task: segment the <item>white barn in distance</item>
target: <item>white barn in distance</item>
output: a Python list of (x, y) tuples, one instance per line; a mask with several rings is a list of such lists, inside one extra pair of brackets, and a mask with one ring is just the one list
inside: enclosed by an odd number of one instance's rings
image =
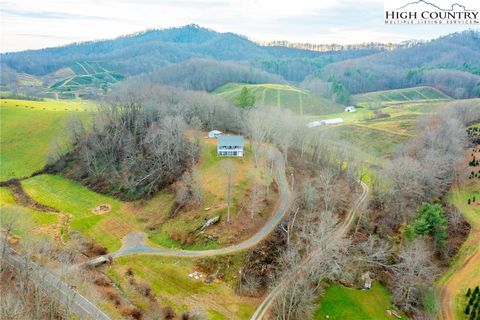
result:
[(354, 112), (356, 111), (356, 107), (354, 106), (349, 106), (345, 108), (345, 112)]
[(217, 138), (217, 157), (243, 157), (244, 152), (243, 150), (244, 144), (244, 140), (243, 136), (239, 136), (219, 135)]

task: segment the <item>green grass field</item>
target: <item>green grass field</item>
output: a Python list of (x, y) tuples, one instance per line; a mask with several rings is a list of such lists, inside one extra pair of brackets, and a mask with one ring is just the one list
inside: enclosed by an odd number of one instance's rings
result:
[(1, 99), (0, 104), (1, 128), (0, 144), (1, 148), (0, 161), (0, 180), (6, 180), (15, 177), (25, 177), (42, 168), (46, 163), (46, 158), (53, 149), (55, 140), (61, 147), (67, 148), (68, 132), (67, 124), (70, 117), (79, 117), (83, 120), (89, 119), (89, 113), (83, 110), (92, 110), (93, 105), (87, 102), (73, 101), (30, 101)]
[[(374, 110), (367, 105), (358, 107), (356, 111), (351, 113), (343, 112), (332, 114), (316, 116), (309, 116), (306, 122), (310, 121), (334, 118), (343, 118), (343, 123), (327, 127), (327, 129), (338, 134), (339, 137), (358, 149), (357, 154), (370, 162), (372, 156), (375, 157), (384, 155), (393, 152), (398, 144), (403, 142), (415, 135), (417, 128), (417, 119), (422, 116), (432, 113), (452, 103), (456, 103), (460, 100), (439, 100), (406, 100), (400, 103), (389, 103), (377, 106), (380, 117), (375, 114)], [(466, 100), (480, 103), (479, 99)], [(373, 95), (376, 93), (369, 93)]]
[[(71, 216), (70, 226), (71, 230), (78, 231), (101, 244), (111, 251), (119, 248), (121, 244), (121, 238), (131, 231), (136, 230), (140, 230), (144, 229), (133, 213), (131, 213), (124, 208), (124, 203), (114, 198), (96, 193), (77, 183), (59, 176), (49, 175), (39, 175), (22, 181), (22, 185), (24, 189), (33, 199), (42, 204), (47, 205), (67, 214)], [(98, 215), (91, 210), (102, 204), (107, 204), (111, 206), (111, 211)]]
[(390, 132), (385, 130), (377, 129), (362, 125), (357, 125), (354, 124), (350, 125), (346, 125), (336, 126), (328, 129), (338, 135), (338, 137), (348, 142), (356, 148), (372, 156), (387, 154), (393, 152), (398, 144), (404, 142), (408, 138), (398, 133)]
[[(390, 320), (395, 317), (387, 315), (387, 309), (396, 310), (392, 305), (390, 296), (385, 288), (377, 283), (373, 283), (371, 290), (359, 290), (348, 288), (335, 284), (329, 287), (325, 293), (314, 313), (314, 320), (321, 320), (327, 319), (336, 320), (341, 320), (345, 319), (352, 320), (368, 320), (372, 319), (379, 320), (383, 319)], [(401, 319), (407, 319), (403, 314)]]
[(344, 107), (329, 100), (324, 98), (315, 96), (304, 90), (290, 85), (272, 84), (255, 84), (229, 83), (216, 89), (213, 93), (220, 95), (228, 100), (233, 101), (238, 95), (243, 87), (246, 87), (254, 93), (256, 97), (256, 106), (269, 106), (289, 109), (299, 114), (328, 114), (341, 112)]
[(148, 256), (140, 256), (136, 257), (124, 257), (116, 259), (114, 264), (105, 271), (112, 278), (123, 293), (132, 301), (139, 305), (145, 305), (149, 302), (132, 289), (125, 274), (128, 267), (132, 268), (135, 280), (139, 282), (145, 282), (151, 284), (153, 291), (162, 305), (170, 305), (178, 314), (196, 308), (200, 308), (207, 312), (211, 319), (248, 319), (253, 312), (258, 301), (253, 298), (238, 296), (233, 289), (225, 282), (217, 280), (210, 284), (206, 284), (201, 280), (195, 280), (188, 277), (189, 273), (196, 271), (194, 259), (185, 259)]
[(4, 187), (0, 187), (0, 221), (7, 223), (11, 218), (15, 220), (13, 231), (13, 233), (17, 236), (23, 237), (28, 236), (29, 232), (43, 225), (47, 225), (52, 224), (58, 221), (58, 216), (53, 213), (42, 212), (17, 205), (10, 189)]
[(373, 92), (355, 95), (352, 98), (353, 102), (359, 105), (379, 104), (381, 105), (396, 104), (404, 102), (421, 101), (444, 100), (451, 100), (451, 98), (435, 88), (422, 86), (424, 87), (417, 87)]

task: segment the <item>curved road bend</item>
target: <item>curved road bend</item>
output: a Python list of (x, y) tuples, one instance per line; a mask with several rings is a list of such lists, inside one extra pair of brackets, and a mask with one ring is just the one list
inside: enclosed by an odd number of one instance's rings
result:
[(146, 235), (142, 232), (130, 232), (122, 241), (122, 248), (110, 255), (113, 257), (118, 257), (139, 254), (148, 254), (166, 256), (189, 257), (201, 257), (228, 254), (238, 252), (255, 246), (273, 231), (283, 218), (287, 212), (290, 205), (291, 196), (288, 183), (285, 174), (285, 168), (284, 159), (281, 153), (275, 148), (274, 167), (276, 179), (280, 193), (280, 202), (274, 214), (263, 227), (260, 231), (250, 238), (237, 244), (222, 248), (207, 250), (182, 250), (154, 247), (145, 244)]
[[(250, 319), (253, 320), (260, 320), (264, 318), (270, 307), (277, 297), (287, 285), (303, 272), (304, 267), (318, 255), (322, 253), (323, 248), (315, 250), (300, 263), (295, 269), (291, 271), (290, 275), (286, 277), (274, 288), (272, 290), (257, 308)], [(338, 238), (344, 236), (350, 228), (355, 218), (357, 210), (367, 197), (369, 190), (368, 186), (364, 182), (360, 181), (363, 190), (361, 195), (353, 206), (347, 218), (337, 227), (337, 231), (334, 236)]]
[(65, 283), (56, 275), (51, 273), (25, 257), (18, 254), (6, 244), (1, 244), (7, 246), (3, 260), (14, 268), (19, 269), (27, 267), (29, 271), (31, 280), (52, 298), (57, 300), (65, 309), (79, 317), (81, 319), (110, 320), (109, 316), (108, 316), (96, 306), (78, 292)]

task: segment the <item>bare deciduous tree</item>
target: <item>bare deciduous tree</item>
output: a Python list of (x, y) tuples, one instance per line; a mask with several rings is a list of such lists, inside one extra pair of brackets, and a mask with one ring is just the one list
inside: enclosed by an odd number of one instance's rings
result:
[(432, 261), (430, 250), (423, 240), (417, 238), (414, 242), (402, 248), (398, 255), (399, 263), (394, 266), (394, 270), (395, 278), (392, 284), (394, 302), (404, 310), (408, 312), (416, 312), (421, 306), (426, 290), (431, 287), (436, 275), (437, 269), (435, 265)]

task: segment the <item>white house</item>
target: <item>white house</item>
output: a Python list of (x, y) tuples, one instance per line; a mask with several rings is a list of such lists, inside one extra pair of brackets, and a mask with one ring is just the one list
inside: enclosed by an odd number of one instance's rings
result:
[(354, 112), (356, 111), (356, 107), (354, 106), (349, 106), (345, 108), (345, 112)]
[(222, 134), (222, 132), (218, 130), (211, 130), (213, 131), (209, 131), (208, 134), (208, 138), (216, 138)]
[(243, 157), (243, 152), (244, 140), (243, 136), (239, 136), (219, 135), (217, 138), (217, 156), (222, 157), (228, 156), (235, 157)]

